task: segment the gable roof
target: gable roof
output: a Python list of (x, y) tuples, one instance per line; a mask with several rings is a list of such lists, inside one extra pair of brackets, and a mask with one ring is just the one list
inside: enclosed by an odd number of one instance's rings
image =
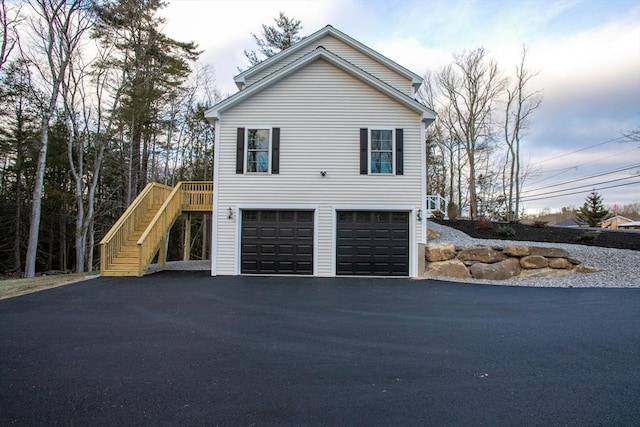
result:
[(423, 78), (354, 39), (331, 26), (327, 26), (295, 43), (290, 47), (246, 70), (235, 76), (234, 79), (239, 90), (243, 88), (247, 79), (264, 69), (292, 55), (325, 36), (329, 34), (358, 51), (380, 63), (411, 81), (412, 86), (417, 90), (423, 82)]
[(393, 99), (399, 103), (421, 115), (423, 122), (429, 123), (435, 120), (436, 115), (434, 111), (386, 83), (324, 48), (320, 46), (311, 52), (238, 92), (205, 111), (205, 117), (211, 121), (215, 121), (219, 119), (220, 114), (272, 85), (300, 69), (316, 61), (321, 59), (326, 61)]
[(621, 215), (613, 215), (601, 221), (601, 223), (609, 223), (615, 220), (623, 220), (627, 222), (633, 221), (632, 220)]
[(211, 121), (218, 120), (223, 112), (256, 94), (302, 68), (318, 60), (322, 59), (342, 70), (415, 112), (422, 115), (422, 122), (431, 123), (436, 117), (436, 113), (429, 108), (384, 82), (319, 45), (316, 49), (286, 66), (260, 80), (243, 90), (222, 101), (205, 111), (204, 116)]

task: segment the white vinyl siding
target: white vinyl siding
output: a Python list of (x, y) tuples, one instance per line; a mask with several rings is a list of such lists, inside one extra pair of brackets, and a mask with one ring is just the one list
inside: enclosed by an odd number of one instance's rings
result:
[(276, 71), (317, 48), (318, 46), (322, 46), (329, 51), (351, 63), (409, 96), (413, 96), (412, 91), (411, 80), (401, 75), (377, 61), (366, 55), (356, 50), (329, 34), (321, 38), (317, 42), (286, 58), (264, 69), (247, 79), (246, 86), (248, 86)]
[[(246, 206), (279, 209), (316, 209), (317, 258), (316, 275), (332, 276), (334, 265), (334, 213), (336, 209), (379, 209), (416, 211), (422, 207), (421, 163), (423, 155), (421, 137), (421, 116), (364, 83), (323, 60), (318, 60), (224, 113), (219, 121), (220, 137), (216, 144), (216, 154), (219, 158), (218, 169), (218, 234), (214, 243), (217, 255), (216, 272), (221, 275), (237, 273), (238, 214), (231, 220), (227, 219), (227, 208), (237, 209)], [(235, 173), (236, 140), (237, 128), (246, 126), (247, 119), (280, 128), (280, 171), (279, 175), (251, 174), (239, 175)], [(404, 129), (404, 175), (360, 175), (359, 158), (359, 133), (361, 128)], [(421, 241), (422, 223), (412, 224), (413, 241)]]

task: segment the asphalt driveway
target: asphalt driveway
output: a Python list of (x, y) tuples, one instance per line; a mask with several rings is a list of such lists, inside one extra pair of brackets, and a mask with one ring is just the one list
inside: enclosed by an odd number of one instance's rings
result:
[(164, 272), (139, 279), (100, 278), (0, 302), (0, 425), (404, 425), (640, 425), (640, 289), (573, 289), (519, 288), (398, 279), (349, 279), (224, 277), (210, 278), (207, 273)]

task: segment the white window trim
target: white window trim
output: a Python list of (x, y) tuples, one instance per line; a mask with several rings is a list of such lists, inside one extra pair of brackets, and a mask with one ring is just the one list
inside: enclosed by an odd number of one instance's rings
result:
[[(245, 126), (244, 147), (244, 153), (243, 166), (244, 174), (249, 174), (251, 175), (256, 174), (260, 175), (271, 174), (272, 166), (272, 144), (273, 130), (271, 126)], [(250, 130), (268, 130), (269, 143), (268, 154), (268, 170), (265, 172), (248, 172), (248, 139)]]
[[(396, 133), (395, 128), (389, 127), (368, 127), (368, 132), (367, 163), (368, 175), (379, 176), (390, 176), (396, 174)], [(376, 173), (372, 172), (371, 162), (372, 152), (372, 131), (378, 131), (381, 130), (388, 130), (392, 132), (391, 144), (392, 148), (392, 171), (389, 173)]]

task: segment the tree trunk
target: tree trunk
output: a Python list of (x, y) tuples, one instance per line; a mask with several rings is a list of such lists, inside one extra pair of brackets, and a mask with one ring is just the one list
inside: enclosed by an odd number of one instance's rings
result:
[(33, 193), (28, 244), (25, 262), (25, 271), (24, 276), (28, 278), (35, 276), (35, 270), (38, 240), (38, 236), (40, 225), (42, 200), (44, 181), (44, 177), (48, 144), (48, 131), (49, 115), (43, 116), (41, 125), (40, 146)]
[(475, 172), (476, 174), (475, 161), (474, 156), (468, 156), (469, 168), (469, 199), (470, 219), (472, 220), (476, 219), (478, 206), (477, 199), (476, 181)]
[(93, 271), (93, 260), (95, 244), (95, 223), (93, 219), (90, 222), (88, 229), (88, 247), (87, 256), (86, 271), (91, 272)]

